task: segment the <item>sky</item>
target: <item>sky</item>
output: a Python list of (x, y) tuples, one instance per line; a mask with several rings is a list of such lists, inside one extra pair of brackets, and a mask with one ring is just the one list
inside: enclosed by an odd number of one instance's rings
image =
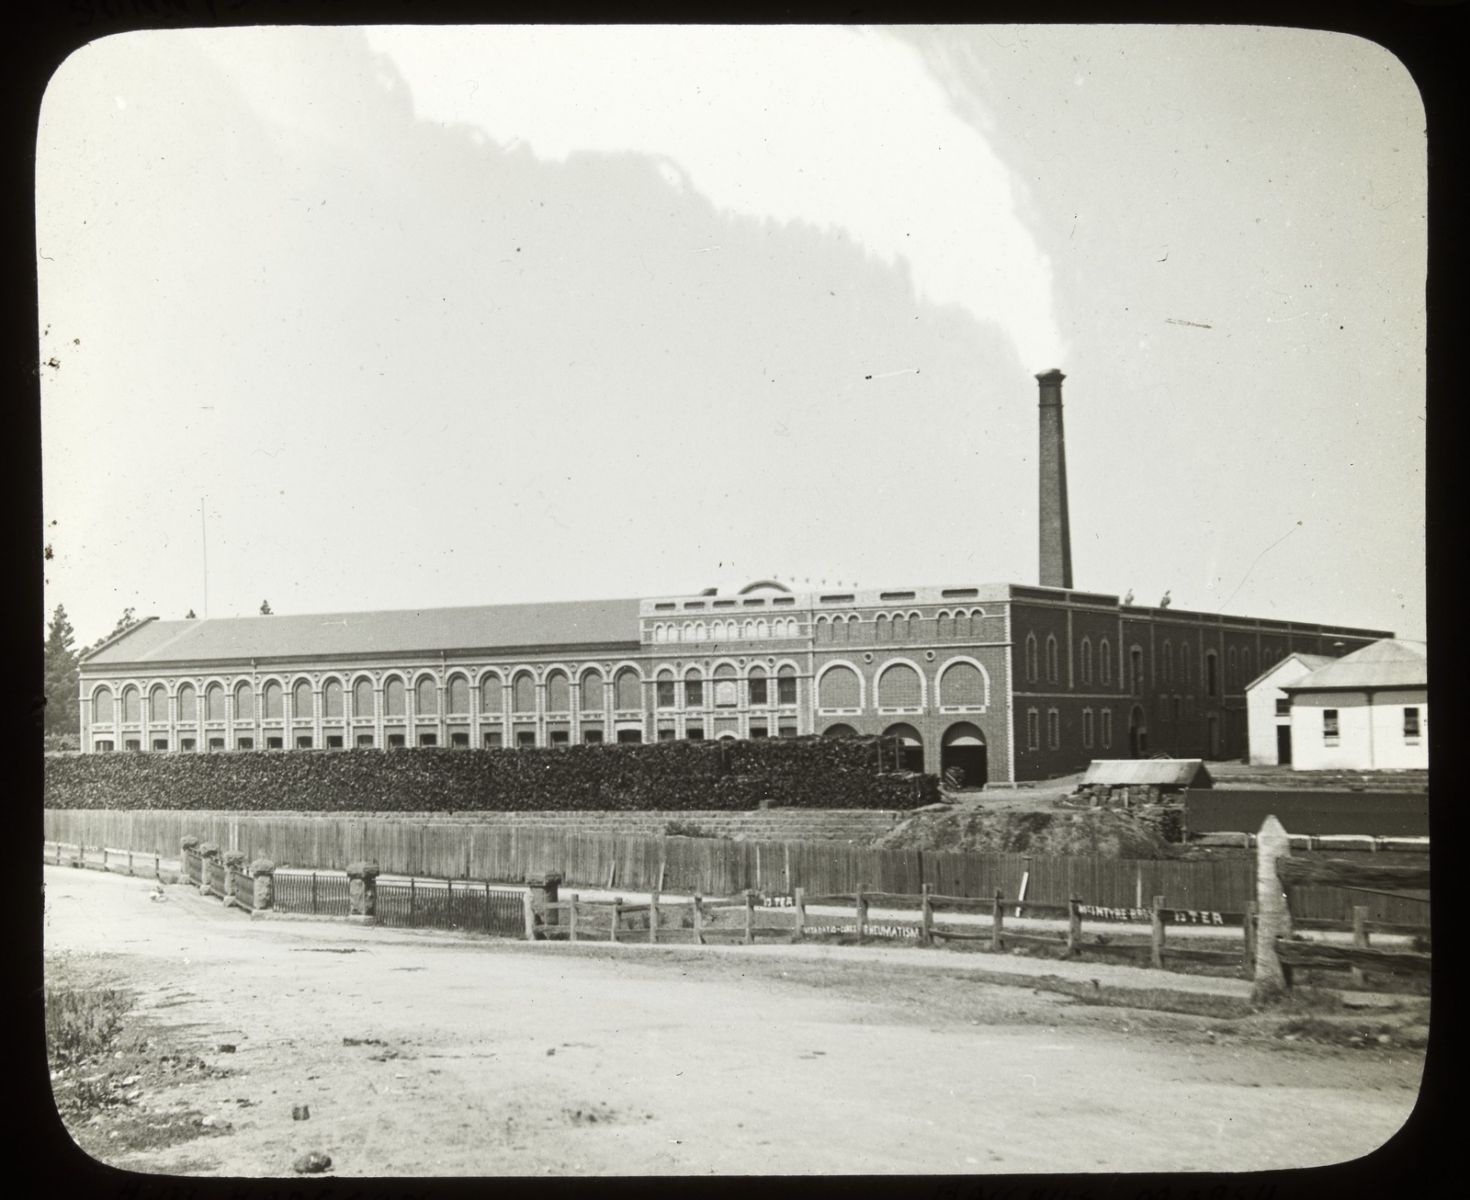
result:
[(63, 603), (83, 644), (105, 635), (125, 608), (165, 618), (378, 609), (681, 594), (773, 577), (804, 587), (1037, 582), (1037, 372), (1063, 369), (1075, 586), (1193, 610), (1358, 625), (1424, 637), (1426, 152), (1423, 109), (1411, 76), (1388, 51), (1348, 34), (1240, 27), (256, 28), (136, 32), (90, 42), (61, 64), (44, 95), (36, 149), (46, 612)]

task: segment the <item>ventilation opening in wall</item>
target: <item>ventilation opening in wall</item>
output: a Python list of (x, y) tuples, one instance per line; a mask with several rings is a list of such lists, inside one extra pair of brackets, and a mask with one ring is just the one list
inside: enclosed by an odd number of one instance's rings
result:
[(849, 603), (854, 601), (855, 597), (853, 594), (830, 594), (820, 596), (819, 599), (821, 603)]
[(978, 589), (974, 588), (955, 588), (942, 590), (941, 594), (944, 599), (973, 598), (978, 597)]
[(880, 594), (880, 599), (884, 601), (909, 600), (915, 599), (916, 593), (912, 591), (898, 591), (896, 592), (884, 592)]

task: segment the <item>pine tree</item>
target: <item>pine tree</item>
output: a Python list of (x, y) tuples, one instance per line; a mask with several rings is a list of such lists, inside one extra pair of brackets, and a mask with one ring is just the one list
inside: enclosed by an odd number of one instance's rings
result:
[(75, 648), (74, 632), (63, 606), (58, 604), (49, 625), (44, 648), (44, 690), (46, 698), (44, 717), (44, 731), (48, 734), (78, 734), (80, 729), (78, 689), (78, 653)]
[(185, 619), (191, 619), (189, 620), (197, 619), (195, 611), (191, 608), (187, 613)]
[(263, 600), (259, 610), (260, 615), (274, 615), (268, 600)]
[(94, 642), (89, 649), (95, 649), (115, 636), (140, 623), (136, 617), (134, 607), (127, 607), (115, 624), (111, 632)]

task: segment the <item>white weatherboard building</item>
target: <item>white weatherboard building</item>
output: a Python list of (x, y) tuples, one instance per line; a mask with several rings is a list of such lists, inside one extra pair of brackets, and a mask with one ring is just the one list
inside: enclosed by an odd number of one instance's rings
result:
[(1281, 688), (1290, 698), (1290, 738), (1292, 765), (1299, 770), (1353, 769), (1428, 769), (1428, 672), (1426, 643), (1386, 638), (1320, 666)]
[(1291, 698), (1284, 688), (1299, 682), (1316, 669), (1337, 660), (1329, 656), (1294, 652), (1272, 665), (1246, 687), (1246, 698), (1248, 729), (1248, 758), (1252, 765), (1288, 765), (1292, 763)]

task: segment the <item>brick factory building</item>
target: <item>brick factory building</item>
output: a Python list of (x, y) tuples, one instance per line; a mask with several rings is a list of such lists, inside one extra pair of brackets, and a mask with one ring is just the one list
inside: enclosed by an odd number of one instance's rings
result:
[(1041, 779), (1082, 769), (1094, 757), (1242, 758), (1247, 752), (1246, 684), (1291, 653), (1338, 657), (1388, 636), (1388, 632), (1138, 606), (1072, 587), (1059, 370), (1041, 374), (1040, 587), (1007, 583), (794, 593), (781, 583), (760, 580), (734, 593), (384, 612), (144, 622), (114, 637), (81, 660), (81, 749), (186, 752), (245, 749), (558, 746), (575, 742), (888, 733), (902, 738), (911, 766), (935, 772), (960, 767), (967, 785)]

